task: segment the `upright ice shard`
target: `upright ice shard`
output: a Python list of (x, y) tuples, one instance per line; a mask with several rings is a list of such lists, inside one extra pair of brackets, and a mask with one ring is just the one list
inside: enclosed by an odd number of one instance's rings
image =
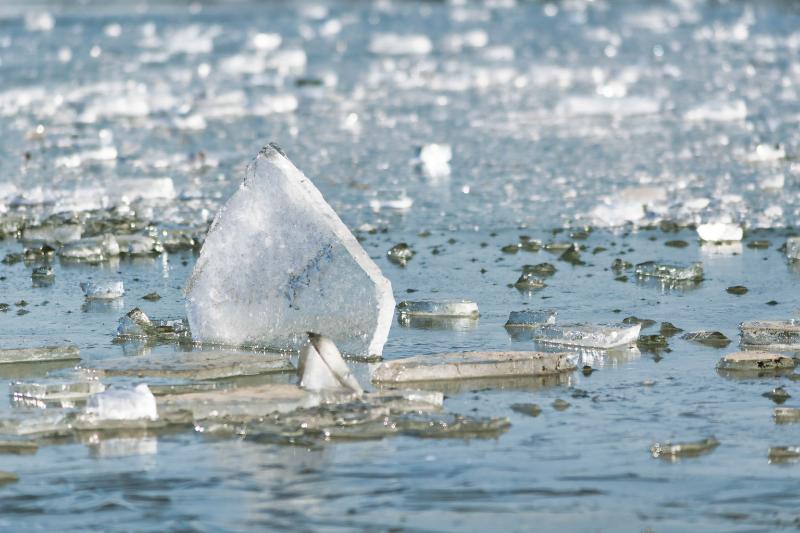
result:
[(248, 168), (243, 184), (218, 214), (210, 229), (186, 289), (188, 318), (195, 340), (237, 345), (258, 344), (277, 349), (298, 349), (307, 338), (306, 331), (313, 331), (331, 338), (345, 353), (355, 355), (380, 355), (388, 336), (394, 309), (391, 285), (312, 183), (289, 160), (277, 145), (271, 144), (263, 149)]

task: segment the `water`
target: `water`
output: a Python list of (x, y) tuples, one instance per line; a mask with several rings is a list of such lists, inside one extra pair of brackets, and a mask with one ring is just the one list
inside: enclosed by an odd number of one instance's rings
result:
[[(443, 328), (417, 329), (394, 323), (384, 353), (386, 359), (448, 351), (534, 348), (530, 339), (515, 340), (503, 327), (511, 310), (557, 309), (559, 322), (616, 322), (630, 315), (673, 323), (687, 331), (718, 330), (736, 342), (739, 321), (793, 317), (798, 305), (798, 272), (779, 251), (797, 218), (797, 49), (800, 44), (797, 6), (787, 2), (618, 4), (570, 2), (554, 4), (341, 3), (311, 4), (89, 4), (76, 8), (6, 2), (0, 9), (0, 160), (2, 208), (38, 219), (55, 210), (111, 206), (122, 201), (119, 179), (171, 177), (177, 197), (132, 204), (159, 227), (201, 229), (239, 182), (244, 166), (267, 141), (277, 141), (353, 229), (369, 223), (388, 232), (361, 233), (365, 248), (392, 282), (397, 301), (463, 298), (477, 301), (482, 317)], [(195, 432), (136, 433), (42, 446), (34, 456), (0, 455), (0, 470), (18, 473), (19, 482), (0, 487), (0, 529), (129, 530), (406, 529), (596, 529), (744, 531), (797, 528), (797, 464), (768, 464), (768, 448), (800, 444), (800, 425), (773, 423), (773, 403), (760, 395), (781, 384), (792, 396), (784, 405), (795, 407), (800, 390), (790, 378), (727, 379), (713, 367), (729, 351), (690, 343), (676, 335), (668, 341), (672, 352), (586, 355), (597, 373), (572, 373), (565, 384), (542, 387), (536, 381), (514, 380), (501, 389), (448, 390), (445, 410), (478, 416), (507, 416), (512, 428), (497, 439), (424, 440), (407, 437), (365, 442), (330, 443), (314, 450), (207, 437)], [(12, 307), (0, 316), (0, 348), (75, 342), (87, 361), (178, 349), (170, 344), (138, 348), (112, 343), (118, 318), (137, 305), (154, 318), (185, 317), (182, 289), (196, 258), (187, 251), (87, 266), (53, 260), (54, 284), (34, 288), (29, 264), (0, 265), (0, 300)], [(584, 266), (574, 266), (548, 251), (502, 253), (521, 236), (569, 243), (568, 232), (552, 235), (551, 228), (592, 222), (603, 197), (632, 186), (653, 186), (665, 192), (644, 221), (665, 218), (696, 222), (726, 216), (746, 226), (748, 240), (768, 240), (769, 248), (699, 246), (694, 232), (596, 230), (582, 241)], [(704, 282), (673, 288), (656, 280), (617, 282), (610, 265), (617, 256), (631, 262), (704, 262)], [(381, 57), (367, 51), (372, 34), (409, 31), (429, 35), (434, 50), (428, 55)], [(712, 453), (674, 463), (650, 457), (654, 442), (693, 442), (713, 436), (722, 443)], [(443, 142), (452, 146), (451, 176), (428, 177), (412, 164), (420, 145)], [(260, 64), (271, 56), (250, 43), (270, 44), (258, 31), (282, 35), (281, 50), (305, 50), (308, 65), (282, 72)], [(747, 118), (727, 121), (688, 121), (685, 113), (711, 101), (746, 102)], [(514, 288), (523, 265), (548, 261), (559, 269), (541, 290), (528, 293)], [(122, 279), (127, 294), (114, 302), (85, 302), (79, 282)], [(10, 379), (40, 379), (41, 367), (0, 366), (0, 396), (7, 398)], [(33, 5), (53, 14), (52, 31), (28, 31), (23, 16)], [(487, 33), (488, 46), (452, 51), (453, 37), (480, 27)], [(387, 250), (404, 241), (417, 252), (405, 267), (389, 262)], [(753, 163), (760, 143), (784, 145), (787, 158)], [(17, 208), (13, 196), (32, 200), (38, 186), (53, 197), (48, 204)], [(515, 403), (537, 403), (543, 412), (536, 418), (511, 410)], [(372, 209), (396, 197), (414, 200), (409, 209)], [(21, 243), (1, 240), (0, 255), (23, 250)], [(367, 385), (367, 365), (353, 363), (354, 373)], [(48, 27), (47, 18), (28, 18), (28, 27)], [(739, 297), (724, 291), (735, 284), (750, 289)], [(690, 243), (683, 249), (663, 245), (679, 238)], [(29, 313), (20, 316), (14, 303), (25, 299)], [(559, 398), (572, 404), (562, 412), (551, 406)], [(274, 113), (259, 116), (269, 95)], [(19, 408), (3, 400), (0, 416)], [(153, 291), (163, 296), (156, 302), (141, 299)]]

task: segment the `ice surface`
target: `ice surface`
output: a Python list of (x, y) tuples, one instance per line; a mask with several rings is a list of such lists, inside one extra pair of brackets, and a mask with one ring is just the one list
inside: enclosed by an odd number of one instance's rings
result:
[(31, 348), (0, 349), (0, 364), (7, 363), (42, 362), (51, 361), (76, 360), (80, 360), (80, 349), (76, 346), (68, 345), (62, 346), (51, 346)]
[(652, 277), (672, 281), (701, 281), (703, 278), (703, 265), (699, 262), (695, 262), (688, 266), (664, 263), (657, 263), (653, 261), (636, 264), (635, 271), (636, 275), (640, 277)]
[(114, 299), (123, 296), (125, 292), (124, 290), (123, 281), (94, 282), (82, 282), (80, 285), (86, 299)]
[(522, 311), (512, 311), (505, 325), (506, 328), (513, 327), (538, 327), (547, 324), (555, 324), (556, 321), (557, 311), (553, 310), (524, 310)]
[(400, 302), (397, 306), (398, 313), (402, 316), (425, 316), (478, 318), (480, 315), (477, 304), (473, 301), (460, 299), (453, 299), (451, 300), (444, 300), (406, 301)]
[(329, 337), (346, 353), (361, 355), (379, 355), (388, 336), (394, 305), (391, 285), (311, 182), (289, 160), (276, 145), (269, 145), (262, 150), (248, 169), (245, 181), (217, 216), (208, 234), (186, 289), (188, 318), (195, 339), (236, 345), (250, 343), (281, 349), (297, 349), (306, 340), (306, 331), (314, 331)]
[(796, 349), (800, 348), (800, 322), (791, 318), (790, 320), (776, 320), (754, 321), (743, 322), (739, 324), (741, 343), (742, 346), (747, 346), (776, 349)]
[(278, 354), (260, 353), (246, 353), (227, 351), (201, 351), (197, 352), (179, 352), (154, 356), (128, 357), (105, 359), (92, 363), (89, 367), (102, 371), (107, 376), (166, 377), (198, 380), (213, 379), (276, 373), (294, 372), (295, 368), (287, 358)]
[(86, 407), (85, 412), (88, 416), (102, 420), (134, 420), (145, 419), (156, 420), (158, 417), (156, 401), (146, 384), (140, 384), (132, 389), (110, 389), (90, 397)]
[(571, 371), (576, 368), (571, 356), (563, 353), (517, 352), (465, 352), (418, 356), (383, 362), (376, 366), (372, 373), (372, 381), (395, 383), (452, 380), (500, 377), (533, 376), (548, 375)]
[(697, 232), (701, 240), (712, 242), (720, 242), (741, 241), (743, 236), (743, 231), (740, 225), (736, 224), (718, 222), (720, 223), (710, 223), (702, 224), (697, 227)]
[(546, 324), (537, 329), (534, 334), (534, 339), (539, 342), (570, 346), (605, 349), (636, 344), (642, 324), (624, 325), (626, 324), (611, 325), (570, 324), (560, 325)]
[(744, 120), (747, 116), (747, 106), (745, 102), (741, 100), (727, 101), (722, 100), (720, 101), (710, 101), (693, 108), (686, 112), (684, 116), (687, 121), (733, 121)]
[(301, 350), (298, 368), (298, 372), (300, 376), (300, 386), (311, 391), (318, 392), (330, 389), (346, 389), (360, 396), (364, 391), (351, 372), (334, 342), (323, 336), (309, 333), (307, 342)]

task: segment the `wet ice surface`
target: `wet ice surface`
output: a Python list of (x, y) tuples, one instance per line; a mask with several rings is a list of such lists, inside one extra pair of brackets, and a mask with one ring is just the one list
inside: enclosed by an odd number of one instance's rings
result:
[[(254, 529), (285, 527), (335, 528), (524, 529), (533, 519), (544, 528), (613, 529), (621, 523), (661, 530), (770, 530), (796, 526), (797, 464), (768, 464), (768, 449), (800, 445), (800, 424), (762, 394), (782, 385), (792, 396), (782, 409), (796, 408), (800, 392), (788, 376), (723, 376), (714, 368), (723, 354), (738, 350), (738, 322), (794, 318), (799, 272), (778, 249), (787, 239), (784, 231), (746, 234), (743, 244), (697, 246), (697, 231), (589, 234), (579, 267), (535, 246), (520, 246), (513, 255), (499, 251), (523, 235), (545, 242), (570, 243), (571, 237), (516, 225), (547, 229), (577, 218), (603, 225), (663, 218), (754, 227), (793, 224), (797, 221), (797, 14), (790, 3), (710, 5), (682, 2), (621, 7), (600, 2), (504, 4), (335, 3), (281, 7), (247, 4), (143, 7), (132, 14), (124, 7), (59, 12), (51, 7), (25, 14), (13, 4), (0, 7), (0, 190), (3, 233), (22, 215), (35, 221), (50, 213), (118, 206), (113, 226), (82, 236), (75, 225), (27, 227), (27, 238), (67, 242), (67, 254), (52, 258), (53, 283), (34, 285), (29, 261), (0, 265), (0, 349), (77, 344), (84, 363), (189, 349), (174, 336), (114, 342), (119, 319), (136, 306), (160, 320), (184, 318), (182, 291), (207, 224), (223, 201), (238, 187), (244, 164), (267, 142), (275, 139), (330, 202), (392, 282), (396, 300), (471, 299), (481, 307), (479, 319), (394, 323), (383, 355), (388, 359), (446, 352), (544, 349), (527, 336), (504, 330), (510, 311), (555, 309), (562, 323), (613, 323), (630, 316), (670, 322), (688, 332), (719, 331), (735, 342), (724, 350), (670, 336), (669, 351), (587, 352), (581, 361), (600, 371), (552, 381), (517, 379), (448, 389), (444, 409), (479, 417), (507, 416), (513, 425), (495, 440), (420, 440), (410, 436), (364, 442), (336, 442), (309, 449), (201, 435), (187, 430), (129, 429), (123, 433), (84, 432), (78, 442), (42, 446), (34, 456), (0, 455), (0, 472), (15, 472), (20, 480), (0, 487), (0, 526), (79, 529), (141, 521), (143, 528)], [(75, 360), (0, 366), (1, 416), (42, 411), (38, 404), (12, 403), (9, 382), (70, 382)], [(611, 271), (611, 262), (621, 251), (630, 263), (704, 264), (704, 281), (683, 286)], [(649, 455), (653, 443), (697, 443), (714, 436), (721, 444), (710, 454), (660, 462)], [(152, 381), (152, 392), (269, 383), (261, 376), (210, 382)], [(535, 293), (510, 287), (527, 265), (549, 262), (558, 268)], [(113, 300), (86, 300), (79, 283), (123, 280), (126, 294)], [(390, 262), (385, 252), (403, 241), (417, 253), (403, 268)], [(434, 143), (451, 147), (447, 173), (442, 158), (419, 152)], [(543, 411), (535, 418), (511, 410), (511, 405), (536, 403)], [(118, 251), (101, 237), (124, 227), (136, 236), (117, 239)], [(24, 252), (21, 243), (0, 242), (0, 255)], [(350, 363), (361, 384), (369, 383), (367, 365)], [(115, 376), (107, 383), (130, 388), (141, 379)], [(149, 230), (128, 217), (132, 212), (156, 225)], [(740, 297), (724, 291), (738, 284), (750, 290)], [(753, 239), (768, 241), (767, 249), (746, 246)], [(556, 411), (554, 400), (568, 400), (570, 408)], [(684, 248), (663, 246), (667, 240), (684, 240)], [(416, 38), (399, 39), (412, 26)]]

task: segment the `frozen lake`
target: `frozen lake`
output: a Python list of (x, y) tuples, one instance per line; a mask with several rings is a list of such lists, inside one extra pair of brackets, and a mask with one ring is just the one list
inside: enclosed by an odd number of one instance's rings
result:
[[(275, 140), (321, 191), (392, 283), (396, 300), (467, 298), (479, 303), (480, 319), (412, 327), (394, 318), (384, 358), (467, 350), (528, 350), (542, 347), (502, 328), (512, 310), (557, 309), (559, 322), (613, 323), (632, 316), (657, 321), (641, 333), (655, 335), (666, 320), (686, 331), (717, 330), (733, 341), (723, 349), (670, 337), (668, 350), (580, 354), (595, 373), (575, 372), (554, 380), (516, 379), (445, 390), (445, 412), (510, 419), (510, 429), (494, 438), (424, 439), (411, 437), (291, 446), (212, 436), (189, 430), (94, 434), (43, 443), (35, 455), (0, 454), (0, 471), (14, 472), (20, 480), (0, 486), (0, 529), (66, 529), (226, 531), (286, 528), (316, 530), (530, 530), (534, 524), (544, 530), (765, 531), (797, 528), (798, 465), (769, 463), (770, 446), (800, 446), (800, 424), (775, 424), (773, 400), (761, 396), (778, 386), (800, 398), (795, 375), (733, 379), (714, 370), (720, 357), (737, 349), (740, 321), (793, 318), (798, 308), (798, 269), (779, 250), (798, 222), (800, 8), (791, 2), (497, 2), (136, 3), (88, 2), (77, 8), (42, 2), (0, 3), (0, 234), (0, 305), (0, 348), (76, 344), (85, 363), (188, 349), (176, 343), (115, 343), (118, 319), (135, 306), (160, 319), (186, 316), (182, 292), (209, 221), (242, 180), (245, 166), (265, 143)], [(49, 232), (81, 229), (84, 237), (106, 232), (189, 238), (160, 253), (88, 263), (61, 258), (16, 260), (44, 223)], [(10, 382), (69, 378), (74, 362), (48, 365), (0, 365), (0, 420), (60, 410), (13, 400)], [(614, 259), (704, 264), (705, 281), (673, 287), (611, 270)], [(714, 436), (721, 444), (710, 453), (673, 462), (650, 456), (655, 442), (692, 442)], [(692, 224), (717, 221), (740, 223), (746, 231), (743, 243), (721, 246), (699, 243)], [(507, 249), (523, 236), (546, 243), (576, 243), (584, 265), (559, 260), (560, 253)], [(527, 292), (512, 287), (524, 265), (545, 262), (557, 267), (543, 289)], [(126, 296), (106, 303), (85, 301), (80, 282), (122, 279)], [(405, 267), (389, 262), (386, 251), (404, 241), (417, 253)], [(53, 268), (53, 283), (32, 283), (31, 270), (46, 263)], [(510, 409), (516, 403), (536, 403), (543, 411), (535, 418)], [(420, 148), (448, 144), (451, 161), (434, 149), (419, 161)], [(362, 384), (369, 385), (367, 363), (351, 363)], [(743, 296), (725, 292), (734, 285), (749, 289)], [(560, 398), (571, 405), (563, 411), (552, 406)], [(108, 385), (138, 381), (112, 377)]]

